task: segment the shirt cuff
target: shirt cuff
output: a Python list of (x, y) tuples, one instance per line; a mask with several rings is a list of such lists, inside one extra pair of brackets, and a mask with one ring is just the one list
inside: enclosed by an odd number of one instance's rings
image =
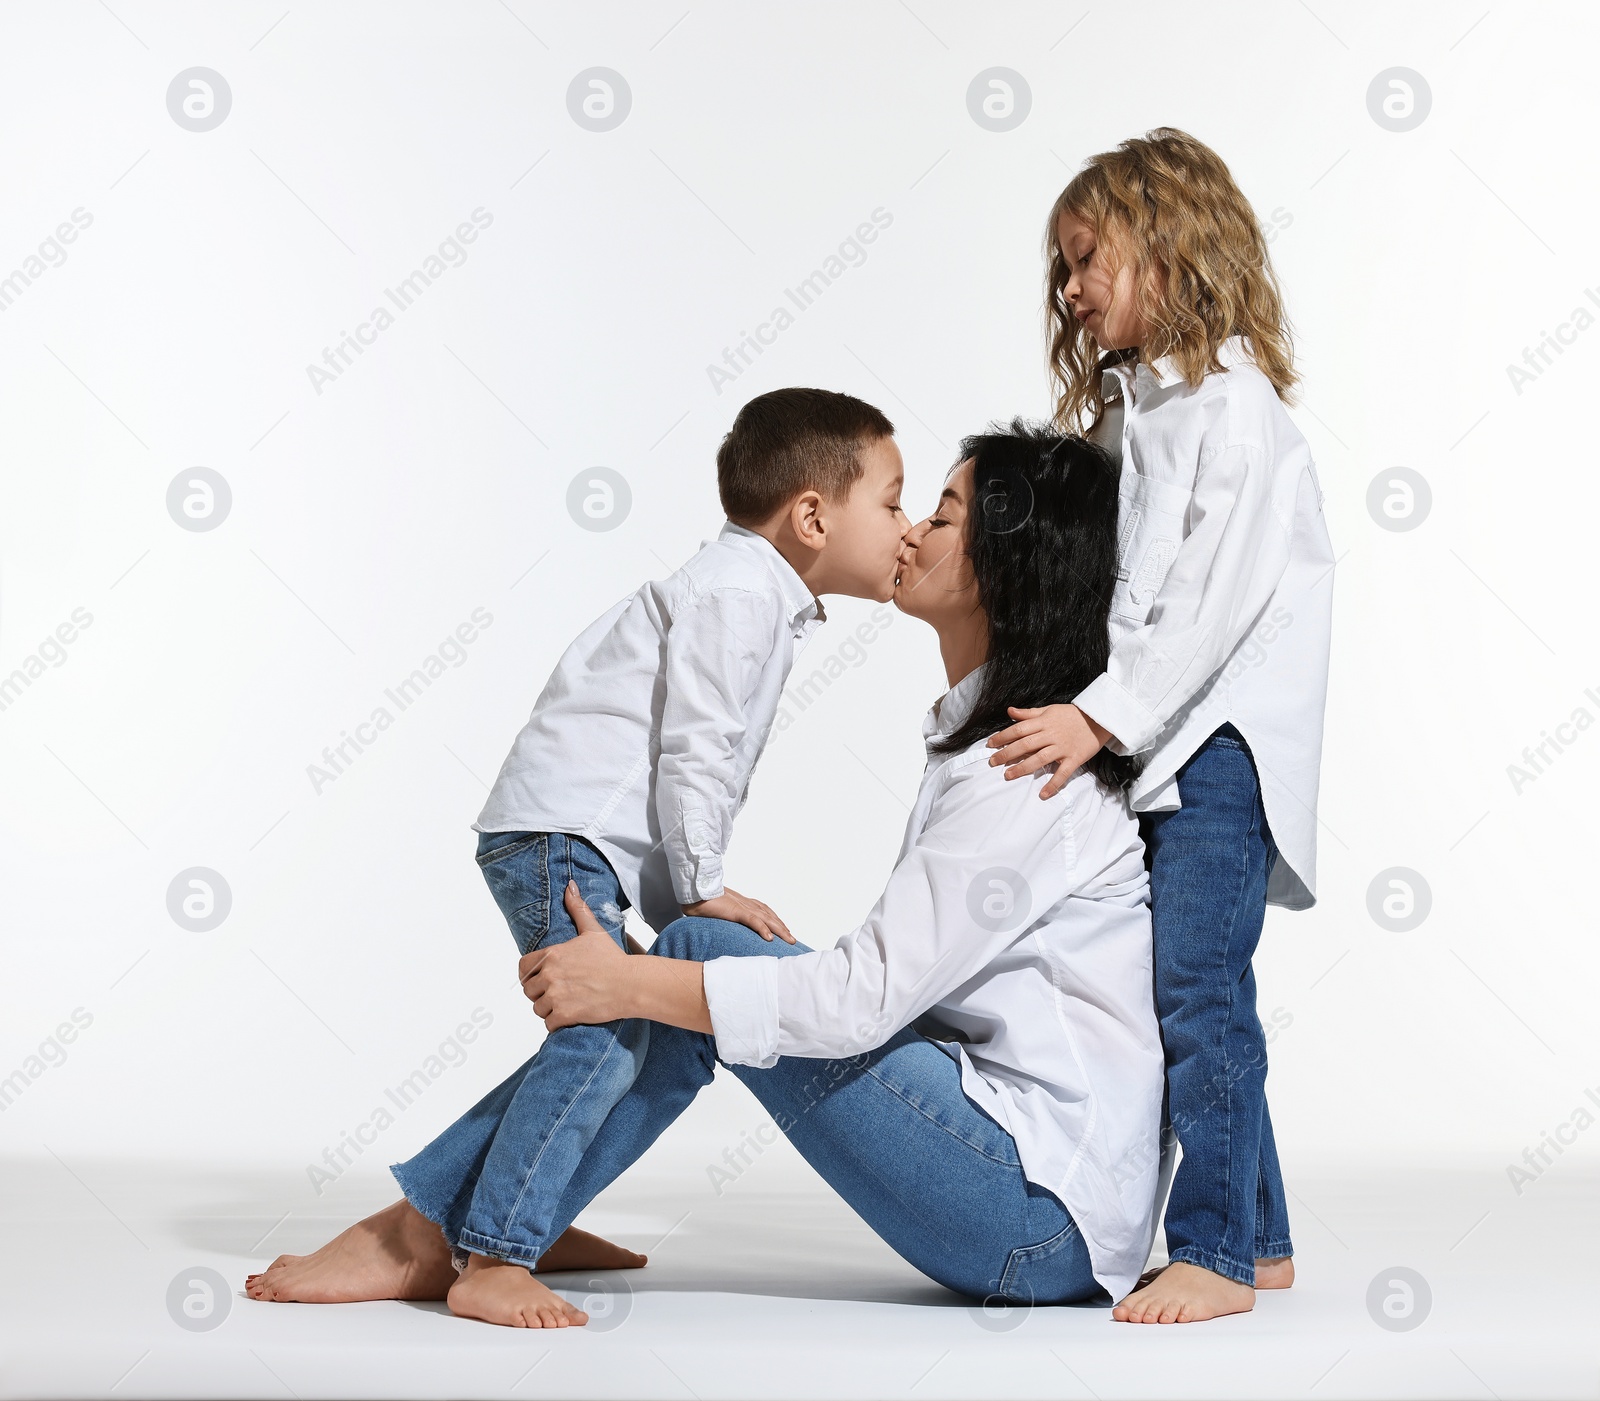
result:
[(722, 862), (719, 856), (697, 856), (690, 853), (684, 865), (673, 872), (673, 883), (680, 906), (687, 906), (718, 897), (724, 893)]
[(712, 826), (700, 812), (697, 805), (692, 806), (685, 800), (680, 800), (682, 834), (667, 848), (671, 858), (674, 891), (681, 907), (720, 896), (724, 891), (722, 854), (714, 842)]
[(742, 1064), (765, 1070), (777, 1062), (778, 1018), (775, 958), (759, 955), (741, 956), (723, 955), (703, 963), (703, 986), (719, 1059), (728, 1064)]
[(1163, 722), (1108, 673), (1103, 673), (1072, 700), (1074, 705), (1112, 733), (1107, 745), (1113, 753), (1125, 756), (1136, 754), (1150, 746), (1163, 727)]

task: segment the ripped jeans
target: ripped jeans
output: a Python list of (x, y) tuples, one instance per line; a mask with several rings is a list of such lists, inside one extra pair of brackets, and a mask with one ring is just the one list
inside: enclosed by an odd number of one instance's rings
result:
[[(548, 1034), (537, 1056), (528, 1062), (509, 1101), (497, 1106), (500, 1121), (486, 1156), (471, 1123), (476, 1108), (407, 1162), (390, 1167), (409, 1199), (459, 1198), (462, 1182), (475, 1174), (464, 1216), (458, 1216), (452, 1254), (459, 1271), (469, 1252), (533, 1267), (542, 1252), (570, 1223), (552, 1219), (564, 1187), (609, 1112), (634, 1081), (645, 1060), (651, 1023), (637, 1018), (599, 1024), (569, 1026)], [(602, 927), (625, 949), (622, 912), (629, 902), (605, 857), (586, 840), (560, 833), (492, 832), (481, 834), (476, 859), (522, 954), (572, 939), (578, 933), (562, 902), (570, 878)], [(538, 1027), (530, 1004), (528, 1015), (530, 1040)]]

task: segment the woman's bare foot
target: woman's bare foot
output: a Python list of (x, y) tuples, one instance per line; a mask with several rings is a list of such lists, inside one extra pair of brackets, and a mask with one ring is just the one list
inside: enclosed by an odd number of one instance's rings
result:
[(1187, 1262), (1176, 1262), (1164, 1268), (1149, 1283), (1138, 1288), (1113, 1309), (1113, 1317), (1119, 1321), (1142, 1323), (1178, 1323), (1206, 1320), (1227, 1314), (1248, 1311), (1253, 1308), (1255, 1292), (1251, 1287)]
[(588, 1322), (588, 1314), (572, 1305), (534, 1278), (526, 1267), (471, 1254), (467, 1266), (449, 1289), (447, 1301), (452, 1313), (505, 1326), (534, 1328), (578, 1326)]
[(1255, 1259), (1255, 1289), (1260, 1290), (1283, 1289), (1291, 1288), (1295, 1275), (1292, 1257), (1282, 1257), (1274, 1259)]
[(570, 1227), (540, 1255), (535, 1269), (540, 1273), (567, 1271), (631, 1269), (642, 1268), (647, 1262), (647, 1256), (627, 1249), (576, 1227)]
[[(381, 1299), (445, 1300), (457, 1278), (448, 1244), (439, 1229), (404, 1199), (355, 1225), (309, 1256), (280, 1255), (265, 1271), (246, 1276), (247, 1296), (265, 1301), (344, 1302)], [(641, 1268), (648, 1258), (572, 1226), (546, 1250), (539, 1263), (540, 1271)]]
[(449, 1246), (439, 1228), (404, 1199), (348, 1228), (318, 1250), (307, 1256), (280, 1255), (264, 1272), (247, 1277), (246, 1294), (255, 1300), (330, 1303), (385, 1299), (443, 1300), (456, 1277)]

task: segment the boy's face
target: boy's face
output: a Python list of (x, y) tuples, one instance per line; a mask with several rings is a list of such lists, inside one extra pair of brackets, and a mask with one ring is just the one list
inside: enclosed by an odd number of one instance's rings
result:
[(1057, 221), (1057, 241), (1071, 277), (1062, 292), (1066, 302), (1103, 351), (1118, 350), (1141, 345), (1148, 331), (1134, 309), (1134, 270), (1131, 260), (1123, 257), (1114, 272), (1111, 266), (1115, 252), (1093, 228), (1065, 210)]
[(827, 585), (825, 591), (886, 602), (893, 597), (901, 543), (909, 524), (899, 505), (904, 475), (902, 457), (892, 437), (875, 439), (860, 450), (862, 473), (842, 502), (828, 504)]

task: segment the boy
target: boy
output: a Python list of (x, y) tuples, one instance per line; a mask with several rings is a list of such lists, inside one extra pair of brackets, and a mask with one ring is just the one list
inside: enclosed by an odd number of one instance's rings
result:
[[(833, 592), (885, 602), (892, 597), (906, 520), (899, 506), (904, 467), (887, 417), (858, 398), (817, 389), (789, 388), (762, 395), (743, 407), (717, 453), (718, 490), (729, 523), (669, 579), (646, 584), (589, 626), (565, 652), (512, 747), (477, 823), (479, 864), (523, 954), (577, 935), (562, 899), (569, 878), (607, 931), (626, 948), (621, 910), (635, 907), (657, 932), (682, 913), (742, 922), (766, 938), (793, 938), (769, 907), (724, 886), (722, 858), (796, 655), (825, 617), (817, 595)], [(564, 1185), (610, 1109), (634, 1081), (648, 1045), (648, 1021), (620, 1020), (553, 1031), (523, 1073), (394, 1172), (412, 1205), (443, 1229), (458, 1270), (532, 1269), (547, 1246)], [(571, 1085), (575, 1062), (589, 1071), (579, 1098), (563, 1103), (548, 1084)]]

